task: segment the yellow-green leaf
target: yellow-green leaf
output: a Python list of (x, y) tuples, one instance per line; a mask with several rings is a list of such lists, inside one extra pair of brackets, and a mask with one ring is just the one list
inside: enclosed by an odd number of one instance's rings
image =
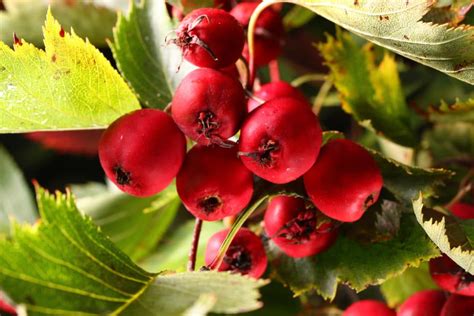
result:
[(20, 39), (13, 50), (5, 44), (0, 42), (0, 133), (23, 132), (38, 130), (100, 128), (107, 127), (112, 121), (126, 113), (139, 108), (138, 100), (121, 77), (102, 54), (88, 42), (78, 37), (74, 32), (70, 34), (64, 31), (49, 11), (44, 28), (45, 52)]

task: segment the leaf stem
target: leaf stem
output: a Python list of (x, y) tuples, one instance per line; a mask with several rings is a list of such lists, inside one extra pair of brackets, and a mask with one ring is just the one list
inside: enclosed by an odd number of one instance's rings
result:
[(213, 261), (208, 267), (210, 269), (218, 270), (231, 243), (238, 231), (254, 211), (258, 209), (258, 208), (270, 195), (264, 195), (257, 200), (254, 204), (242, 213), (240, 215), (235, 221), (233, 225), (222, 244), (215, 259)]
[(195, 266), (197, 254), (197, 250), (199, 242), (202, 225), (202, 220), (197, 218), (196, 218), (193, 232), (193, 236), (191, 248), (189, 254), (188, 267), (188, 271), (190, 271), (191, 272), (195, 270)]

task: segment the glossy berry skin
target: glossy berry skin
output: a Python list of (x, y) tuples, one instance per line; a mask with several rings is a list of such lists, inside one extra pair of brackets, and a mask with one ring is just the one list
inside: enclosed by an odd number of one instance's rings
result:
[[(271, 61), (275, 59), (280, 55), (283, 43), (284, 31), (282, 20), (278, 12), (271, 8), (266, 8), (259, 16), (256, 25), (254, 37), (255, 49), (255, 65), (258, 66), (266, 65)], [(234, 7), (230, 12), (240, 23), (245, 30), (247, 30), (249, 25), (251, 15), (255, 9), (260, 4), (257, 2), (244, 2), (246, 3), (241, 3)], [(249, 51), (246, 43), (242, 55), (249, 61)]]
[(391, 309), (385, 304), (382, 302), (374, 300), (362, 300), (354, 303), (350, 306), (343, 312), (343, 316), (396, 316), (396, 312)]
[(279, 98), (267, 102), (250, 113), (242, 125), (239, 148), (241, 158), (246, 167), (258, 176), (270, 182), (280, 184), (292, 181), (303, 175), (314, 163), (318, 155), (322, 140), (322, 133), (318, 119), (306, 102), (291, 98)]
[(193, 11), (184, 17), (177, 30), (177, 39), (171, 41), (179, 46), (186, 60), (199, 67), (205, 67), (217, 69), (229, 66), (237, 61), (241, 55), (244, 45), (245, 38), (243, 29), (236, 19), (224, 10), (212, 8), (202, 8)]
[(447, 256), (443, 255), (442, 257), (431, 259), (429, 263), (429, 268), (431, 276), (438, 286), (445, 290), (455, 294), (470, 296), (474, 296), (474, 277), (459, 266)]
[(470, 316), (474, 315), (474, 297), (463, 296), (459, 295), (450, 295), (443, 307), (440, 316)]
[(298, 258), (312, 256), (325, 250), (333, 244), (337, 237), (337, 231), (332, 223), (324, 223), (318, 228), (318, 220), (316, 210), (306, 206), (304, 199), (288, 196), (277, 196), (272, 199), (269, 204), (265, 213), (264, 219), (265, 229), (266, 233), (281, 250), (291, 257)]
[(427, 316), (425, 315), (439, 316), (444, 305), (447, 297), (445, 293), (441, 291), (437, 290), (425, 290), (417, 292), (409, 297), (400, 307), (398, 311), (397, 316)]
[(344, 222), (354, 222), (361, 218), (367, 208), (377, 201), (383, 184), (383, 181), (380, 170), (371, 155), (363, 148), (357, 144), (349, 140), (341, 139), (331, 141), (322, 148), (318, 159), (309, 171), (304, 175), (304, 182), (306, 190), (311, 199), (318, 209), (329, 217)]
[(199, 145), (195, 145), (188, 153), (184, 163), (177, 177), (176, 185), (178, 193), (187, 210), (189, 211), (196, 217), (206, 221), (214, 221), (223, 219), (225, 217), (235, 215), (241, 211), (247, 205), (251, 198), (253, 193), (253, 177), (250, 171), (248, 171), (238, 158), (236, 148), (223, 148), (215, 146), (209, 147)]
[[(266, 270), (267, 264), (267, 258), (263, 244), (260, 238), (247, 228), (241, 228), (237, 233), (225, 255), (223, 261), (218, 270), (221, 271), (229, 271), (256, 278), (260, 278)], [(205, 263), (212, 268), (213, 261), (216, 257), (219, 249), (230, 229), (225, 229), (213, 235), (208, 241), (205, 254)]]
[(108, 178), (118, 186), (122, 191), (138, 197), (151, 196), (166, 188), (177, 174), (185, 157), (186, 149), (186, 141), (184, 136), (170, 116), (160, 110), (148, 109), (143, 109), (126, 114), (111, 124), (102, 136), (99, 146), (99, 154), (100, 162)]
[(283, 81), (276, 81), (262, 85), (260, 89), (254, 93), (254, 98), (250, 98), (247, 103), (247, 111), (250, 112), (261, 105), (263, 103), (260, 100), (264, 102), (272, 100), (277, 98), (288, 97), (292, 98), (297, 99), (303, 102), (307, 102), (305, 97), (299, 90), (288, 83)]
[[(17, 315), (16, 309), (12, 306), (7, 303), (1, 299), (1, 295), (0, 297), (0, 315)], [(3, 314), (4, 313), (6, 314)]]
[(221, 144), (227, 139), (232, 136), (238, 131), (246, 113), (245, 102), (245, 97), (243, 88), (239, 82), (233, 78), (218, 71), (209, 68), (195, 69), (183, 79), (176, 91), (172, 101), (171, 113), (174, 120), (179, 127), (188, 137), (202, 145)]
[(458, 202), (451, 206), (450, 211), (456, 216), (461, 219), (474, 219), (474, 205), (466, 203)]

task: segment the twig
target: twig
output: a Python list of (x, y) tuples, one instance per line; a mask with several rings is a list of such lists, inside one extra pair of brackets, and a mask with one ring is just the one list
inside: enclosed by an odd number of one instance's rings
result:
[(473, 187), (473, 183), (471, 181), (474, 176), (474, 169), (471, 169), (461, 181), (459, 187), (459, 189), (456, 195), (452, 198), (450, 202), (445, 205), (445, 208), (449, 209), (450, 208), (455, 204), (460, 201), (461, 201), (464, 196), (469, 192), (470, 192)]

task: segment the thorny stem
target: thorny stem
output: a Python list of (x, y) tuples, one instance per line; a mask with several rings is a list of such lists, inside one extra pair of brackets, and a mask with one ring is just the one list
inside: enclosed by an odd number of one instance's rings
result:
[(189, 254), (188, 267), (188, 271), (192, 272), (193, 271), (195, 270), (195, 266), (197, 254), (197, 250), (199, 242), (202, 225), (202, 220), (197, 218), (196, 217), (195, 223), (191, 248)]
[(328, 80), (326, 80), (321, 87), (315, 99), (313, 106), (313, 112), (317, 115), (318, 115), (322, 107), (323, 103), (327, 96), (333, 85), (332, 81)]
[(445, 205), (445, 208), (449, 209), (450, 208), (455, 204), (461, 200), (468, 192), (470, 192), (473, 187), (474, 173), (474, 169), (471, 169), (461, 181), (459, 187), (457, 194), (453, 197), (451, 201)]

